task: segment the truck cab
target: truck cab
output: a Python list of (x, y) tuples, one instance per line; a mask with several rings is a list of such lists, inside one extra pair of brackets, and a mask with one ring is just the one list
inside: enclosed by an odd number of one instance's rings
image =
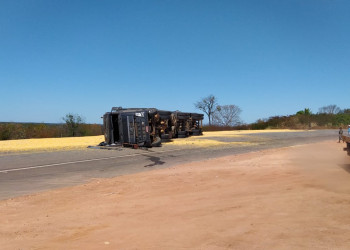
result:
[(117, 108), (112, 108), (111, 112), (105, 113), (103, 117), (104, 130), (105, 140), (106, 144), (111, 145), (119, 145), (136, 147), (141, 146), (151, 146), (150, 129), (148, 121), (148, 110), (144, 109), (123, 109), (119, 107)]

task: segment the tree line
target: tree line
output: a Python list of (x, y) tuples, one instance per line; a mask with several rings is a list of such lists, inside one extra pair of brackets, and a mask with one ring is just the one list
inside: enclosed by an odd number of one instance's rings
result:
[[(253, 123), (249, 124), (243, 124), (240, 117), (241, 109), (238, 105), (230, 104), (220, 105), (214, 95), (209, 95), (194, 104), (196, 108), (204, 112), (208, 116), (209, 124), (204, 126), (203, 130), (208, 131), (229, 130), (272, 129), (306, 129), (317, 128), (315, 129), (345, 127), (350, 125), (350, 109), (342, 109), (333, 104), (321, 107), (316, 114), (308, 108), (298, 111), (294, 115), (280, 116), (275, 116), (264, 119), (260, 119)], [(62, 118), (62, 123), (55, 124), (39, 123), (10, 123), (6, 122), (0, 123), (0, 140), (22, 139), (35, 138), (46, 138), (103, 135), (103, 129), (101, 124), (86, 124), (83, 118), (79, 115), (70, 113)]]
[(83, 136), (89, 136), (102, 135), (102, 125), (98, 124), (86, 124), (83, 118), (79, 115), (71, 113), (62, 118), (63, 123), (56, 124), (40, 123), (12, 123), (6, 122), (0, 123), (0, 140), (24, 139), (33, 138), (55, 138), (60, 137)]
[(204, 126), (203, 130), (208, 131), (228, 130), (267, 129), (269, 128), (274, 129), (309, 129), (314, 128), (316, 129), (344, 127), (350, 125), (350, 109), (342, 109), (336, 105), (332, 104), (326, 106), (320, 107), (317, 113), (314, 113), (308, 108), (296, 112), (295, 114), (286, 116), (275, 116), (265, 119), (259, 119), (255, 122), (250, 124), (245, 124), (241, 122), (240, 114), (242, 111), (240, 107), (233, 104), (223, 105), (219, 105), (217, 97), (210, 95), (209, 96), (202, 98), (194, 104), (196, 109), (203, 111), (208, 116), (209, 124)]
[(308, 108), (296, 112), (295, 114), (287, 116), (274, 116), (267, 119), (260, 119), (256, 122), (248, 125), (249, 129), (257, 129), (278, 128), (285, 129), (283, 128), (296, 129), (320, 129), (346, 127), (350, 124), (350, 109), (341, 109), (336, 105), (332, 104), (319, 108), (318, 112), (314, 113)]

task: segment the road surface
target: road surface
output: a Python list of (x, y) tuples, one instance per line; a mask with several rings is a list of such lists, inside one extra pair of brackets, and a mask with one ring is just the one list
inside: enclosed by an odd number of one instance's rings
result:
[[(19, 196), (66, 186), (71, 186), (84, 183), (96, 178), (107, 178), (167, 167), (187, 162), (204, 160), (229, 155), (258, 151), (266, 149), (290, 146), (316, 142), (333, 139), (337, 140), (337, 130), (319, 130), (317, 131), (285, 132), (263, 133), (256, 133), (245, 136), (243, 140), (251, 142), (253, 144), (244, 146), (234, 145), (230, 146), (200, 147), (185, 148), (185, 147), (166, 145), (160, 148), (153, 148), (146, 150), (136, 150), (125, 148), (114, 150), (88, 149), (84, 150), (31, 153), (5, 154), (0, 155), (0, 200), (8, 199)], [(242, 141), (241, 137), (234, 138), (211, 138), (216, 140), (229, 141), (235, 140)]]

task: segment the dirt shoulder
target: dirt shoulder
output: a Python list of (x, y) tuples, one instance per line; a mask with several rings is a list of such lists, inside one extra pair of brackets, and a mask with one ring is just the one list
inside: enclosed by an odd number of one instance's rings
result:
[(350, 157), (342, 150), (343, 144), (338, 144), (333, 141), (325, 142), (225, 157), (147, 172), (108, 179), (98, 179), (88, 184), (20, 197), (0, 202), (0, 244), (2, 249), (185, 249), (282, 249), (347, 248), (350, 244), (350, 218), (348, 214), (350, 210)]

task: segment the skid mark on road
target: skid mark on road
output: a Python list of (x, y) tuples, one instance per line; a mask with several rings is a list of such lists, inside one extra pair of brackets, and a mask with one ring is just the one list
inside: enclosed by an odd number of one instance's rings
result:
[(158, 151), (144, 152), (135, 154), (131, 154), (119, 156), (108, 157), (91, 159), (74, 161), (67, 162), (57, 163), (42, 165), (32, 166), (19, 168), (3, 170), (0, 170), (0, 173), (5, 173), (18, 171), (35, 169), (44, 168), (55, 166), (67, 165), (71, 164), (80, 163), (90, 162), (97, 161), (105, 160), (122, 158), (129, 157), (141, 156), (151, 154), (160, 153), (164, 153), (178, 151), (183, 149), (172, 149), (174, 150)]

